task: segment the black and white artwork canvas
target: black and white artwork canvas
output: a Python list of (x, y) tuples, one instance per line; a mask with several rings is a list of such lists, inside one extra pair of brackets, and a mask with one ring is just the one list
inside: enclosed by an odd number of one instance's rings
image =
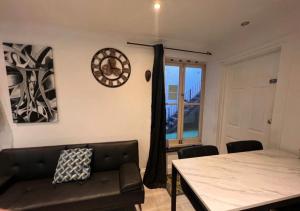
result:
[(53, 54), (52, 48), (38, 45), (31, 45), (8, 43), (3, 43), (5, 61), (8, 80), (8, 85), (13, 121), (16, 123), (28, 123), (51, 122), (57, 121), (57, 103), (54, 79)]

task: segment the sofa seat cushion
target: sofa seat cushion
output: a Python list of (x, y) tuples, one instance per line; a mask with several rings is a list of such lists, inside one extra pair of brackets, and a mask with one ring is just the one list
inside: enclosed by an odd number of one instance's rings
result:
[(27, 181), (18, 182), (14, 184), (4, 193), (0, 197), (0, 207), (5, 208), (9, 208), (15, 210), (38, 210), (45, 207), (58, 206), (71, 203), (91, 200), (120, 194), (119, 181), (119, 171), (109, 171), (105, 172), (100, 172), (92, 174), (90, 178), (86, 181), (80, 182), (73, 182), (54, 185), (51, 183), (51, 179), (47, 179)]
[(120, 189), (122, 193), (125, 193), (129, 191), (140, 190), (143, 185), (139, 169), (135, 163), (127, 163), (120, 166)]
[(0, 194), (1, 194), (7, 190), (7, 188), (9, 188), (14, 181), (15, 180), (13, 175), (1, 176), (0, 174)]

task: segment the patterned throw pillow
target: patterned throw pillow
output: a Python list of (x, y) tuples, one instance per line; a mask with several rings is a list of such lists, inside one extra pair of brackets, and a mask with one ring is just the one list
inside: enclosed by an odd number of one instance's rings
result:
[(59, 158), (55, 173), (53, 182), (51, 183), (55, 184), (72, 181), (84, 180), (90, 177), (91, 169), (90, 165), (92, 157), (92, 149), (86, 148), (76, 148), (74, 149), (62, 150)]

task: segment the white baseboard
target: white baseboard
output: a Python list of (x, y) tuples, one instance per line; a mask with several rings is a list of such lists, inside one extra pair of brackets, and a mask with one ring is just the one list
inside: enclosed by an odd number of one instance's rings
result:
[[(171, 165), (167, 165), (167, 172), (165, 173), (170, 174), (171, 174), (172, 168), (172, 166)], [(140, 173), (143, 179), (145, 172), (146, 168), (141, 168)]]
[(140, 172), (142, 179), (144, 176), (146, 168), (141, 168)]
[(171, 165), (167, 165), (167, 174), (172, 174), (172, 165), (170, 164)]
[[(167, 174), (172, 174), (172, 165), (168, 165), (167, 168)], [(141, 172), (140, 170), (142, 178), (144, 178), (145, 173), (146, 169), (147, 168), (141, 168)]]
[(1, 146), (0, 147), (0, 151), (5, 150), (3, 149), (8, 149), (12, 148), (12, 145), (6, 144)]

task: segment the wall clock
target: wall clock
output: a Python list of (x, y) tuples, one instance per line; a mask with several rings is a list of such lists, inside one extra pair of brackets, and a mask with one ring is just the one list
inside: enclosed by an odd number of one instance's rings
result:
[(131, 66), (129, 61), (125, 54), (118, 50), (113, 48), (106, 48), (99, 50), (93, 57), (91, 62), (91, 66), (92, 72), (96, 80), (103, 85), (109, 87), (113, 88), (121, 86), (127, 82), (130, 76), (131, 70)]

